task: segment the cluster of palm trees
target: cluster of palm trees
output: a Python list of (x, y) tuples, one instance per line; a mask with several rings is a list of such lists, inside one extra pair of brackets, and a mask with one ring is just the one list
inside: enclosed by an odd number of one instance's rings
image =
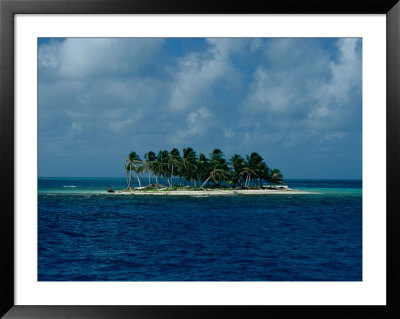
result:
[(125, 167), (127, 183), (127, 189), (131, 188), (132, 179), (134, 179), (133, 174), (135, 174), (139, 187), (142, 187), (141, 174), (147, 174), (148, 178), (148, 186), (151, 186), (151, 175), (155, 176), (157, 186), (163, 178), (166, 185), (170, 187), (177, 185), (179, 177), (179, 186), (190, 184), (190, 186), (201, 188), (212, 183), (213, 186), (218, 187), (222, 185), (248, 187), (251, 185), (262, 187), (262, 182), (266, 181), (272, 184), (283, 184), (283, 176), (278, 169), (270, 169), (259, 154), (254, 152), (244, 158), (238, 154), (233, 155), (230, 160), (226, 160), (223, 152), (219, 149), (215, 149), (210, 153), (208, 158), (201, 152), (198, 156), (191, 146), (183, 149), (182, 157), (177, 148), (173, 148), (170, 152), (166, 150), (159, 151), (158, 154), (152, 151), (147, 152), (142, 160), (138, 154), (132, 151), (127, 158)]

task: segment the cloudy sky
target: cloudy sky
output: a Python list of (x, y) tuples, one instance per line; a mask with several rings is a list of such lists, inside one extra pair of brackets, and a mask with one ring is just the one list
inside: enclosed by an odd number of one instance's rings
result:
[(243, 155), (256, 151), (264, 158), (269, 167), (280, 169), (286, 178), (331, 178), (362, 179), (362, 70), (361, 39), (349, 38), (334, 39), (302, 38), (269, 39), (213, 38), (206, 39), (168, 38), (95, 38), (69, 38), (65, 39), (38, 39), (39, 115), (38, 149), (39, 176), (124, 176), (125, 159), (130, 151), (135, 151), (142, 156), (148, 151), (171, 150), (174, 146), (181, 150), (189, 146), (207, 155), (215, 148), (221, 148), (228, 159), (235, 153)]

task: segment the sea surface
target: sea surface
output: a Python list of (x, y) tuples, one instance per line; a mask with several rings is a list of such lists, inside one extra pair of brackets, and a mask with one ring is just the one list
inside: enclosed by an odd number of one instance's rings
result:
[[(38, 178), (38, 281), (362, 281), (362, 182), (358, 180), (285, 180), (289, 187), (309, 191), (309, 194), (283, 194), (216, 196), (121, 196), (107, 194), (107, 188), (122, 189), (126, 187), (125, 178)], [(142, 184), (147, 185), (147, 179), (143, 179)]]

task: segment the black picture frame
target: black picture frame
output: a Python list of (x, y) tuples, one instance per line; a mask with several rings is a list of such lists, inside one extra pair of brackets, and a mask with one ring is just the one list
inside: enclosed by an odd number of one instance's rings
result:
[[(0, 189), (2, 208), (0, 214), (0, 241), (1, 245), (0, 282), (0, 314), (6, 318), (206, 318), (214, 317), (229, 318), (235, 315), (244, 318), (287, 318), (319, 317), (349, 318), (361, 317), (382, 318), (400, 318), (399, 296), (398, 289), (400, 285), (399, 275), (400, 271), (399, 259), (400, 251), (396, 244), (400, 243), (399, 208), (396, 183), (399, 179), (400, 147), (398, 140), (400, 135), (400, 3), (396, 0), (302, 0), (227, 2), (229, 1), (140, 0), (0, 0), (0, 68)], [(146, 14), (219, 14), (223, 13), (250, 14), (277, 14), (281, 13), (290, 14), (386, 14), (387, 22), (387, 103), (386, 107), (387, 185), (387, 306), (190, 306), (16, 306), (14, 302), (14, 123), (14, 14), (45, 14), (118, 14), (125, 13)]]

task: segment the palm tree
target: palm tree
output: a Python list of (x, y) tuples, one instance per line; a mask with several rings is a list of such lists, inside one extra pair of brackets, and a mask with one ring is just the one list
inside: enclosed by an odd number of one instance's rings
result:
[(128, 159), (127, 159), (130, 164), (130, 169), (135, 171), (140, 187), (141, 187), (140, 177), (139, 177), (138, 173), (142, 171), (140, 164), (143, 164), (143, 162), (140, 158), (138, 154), (136, 152), (132, 151), (129, 155)]
[(151, 185), (151, 172), (155, 175), (157, 185), (161, 175), (165, 180), (168, 186), (172, 186), (174, 176), (179, 176), (180, 183), (183, 176), (186, 184), (189, 180), (191, 185), (197, 186), (197, 181), (200, 181), (202, 187), (211, 180), (213, 181), (215, 186), (221, 186), (221, 182), (233, 183), (242, 185), (244, 181), (244, 187), (249, 187), (251, 181), (253, 181), (257, 187), (258, 181), (262, 188), (262, 181), (264, 180), (277, 184), (284, 184), (281, 172), (277, 169), (270, 170), (260, 155), (253, 151), (250, 156), (246, 155), (245, 159), (238, 154), (234, 154), (228, 162), (224, 157), (224, 153), (219, 149), (214, 149), (210, 155), (210, 160), (201, 152), (197, 158), (197, 154), (191, 147), (183, 148), (183, 156), (181, 157), (178, 149), (174, 148), (169, 152), (165, 150), (159, 151), (157, 155), (151, 150), (144, 155), (145, 161), (142, 161), (138, 155), (134, 152), (130, 152), (125, 165), (127, 189), (131, 188), (133, 176), (131, 171), (134, 171), (138, 180), (139, 187), (141, 187), (140, 173), (144, 172), (148, 172), (148, 185)]
[(264, 162), (263, 161), (260, 165), (259, 169), (260, 171), (259, 180), (260, 178), (260, 187), (262, 187), (262, 181), (263, 179), (267, 181), (270, 180), (270, 170), (266, 163)]
[(270, 181), (271, 183), (280, 184), (284, 184), (283, 179), (284, 177), (280, 171), (281, 170), (274, 168), (276, 169), (272, 169), (270, 176)]
[(157, 156), (156, 162), (155, 164), (157, 172), (159, 172), (160, 175), (163, 176), (166, 182), (170, 187), (171, 185), (169, 179), (169, 175), (170, 175), (168, 163), (169, 159), (169, 152), (165, 150), (161, 151), (160, 150)]
[(215, 184), (216, 184), (220, 185), (220, 181), (229, 179), (229, 171), (222, 169), (214, 168), (210, 173), (209, 177), (208, 177), (200, 187), (201, 188), (212, 178)]
[(234, 154), (229, 161), (232, 167), (232, 174), (233, 182), (237, 184), (242, 185), (242, 181), (241, 176), (242, 173), (244, 168), (246, 167), (246, 163), (244, 159), (239, 155), (238, 154)]
[[(197, 160), (196, 152), (190, 147), (188, 147), (183, 149), (182, 165), (181, 165), (185, 182), (190, 180), (191, 184), (192, 186), (193, 184), (193, 178), (196, 178), (195, 173), (196, 164)], [(185, 183), (186, 186), (186, 182)]]
[(223, 152), (219, 149), (214, 149), (212, 153), (210, 155), (210, 162), (213, 167), (220, 169), (228, 170), (228, 164), (224, 157), (224, 156)]
[(145, 161), (145, 169), (148, 173), (148, 185), (152, 184), (151, 183), (151, 179), (150, 174), (151, 172), (155, 175), (156, 179), (156, 184), (158, 184), (158, 178), (154, 170), (154, 164), (156, 160), (156, 155), (154, 152), (150, 151), (144, 155)]
[(170, 155), (168, 159), (168, 166), (171, 167), (171, 185), (173, 184), (172, 179), (174, 175), (174, 167), (178, 167), (177, 168), (181, 167), (182, 163), (182, 160), (179, 151), (175, 148), (173, 148), (170, 153)]
[(248, 187), (252, 179), (256, 180), (259, 176), (259, 166), (262, 159), (257, 153), (252, 153), (250, 156), (246, 155), (246, 161), (244, 161), (244, 166), (241, 171), (240, 175), (242, 176), (246, 176), (245, 183), (245, 187)]
[(257, 187), (257, 180), (259, 177), (260, 181), (260, 188), (261, 186), (261, 180), (263, 167), (262, 162), (263, 164), (263, 159), (258, 153), (254, 152), (252, 152), (250, 156), (246, 156), (247, 162), (248, 167), (250, 168), (249, 173), (250, 171), (250, 179), (254, 180)]
[(153, 171), (156, 177), (156, 182), (158, 185), (158, 178), (161, 176), (163, 167), (162, 158), (162, 153), (160, 150), (156, 157), (154, 162), (153, 163)]
[(222, 151), (219, 149), (214, 149), (212, 153), (210, 155), (210, 162), (209, 169), (210, 169), (209, 173), (209, 177), (207, 181), (211, 178), (212, 178), (215, 184), (219, 186), (220, 186), (221, 181), (226, 181), (229, 177), (230, 174), (227, 161), (224, 159), (224, 155)]
[(205, 180), (206, 180), (209, 175), (209, 161), (203, 153), (200, 153), (196, 164), (196, 179), (200, 181), (201, 182)]
[(131, 179), (132, 175), (131, 174), (133, 168), (134, 170), (134, 167), (141, 163), (143, 163), (137, 153), (133, 151), (131, 153), (130, 151), (128, 158), (125, 160), (128, 162), (125, 166), (125, 168), (128, 174), (128, 169), (129, 171), (128, 186), (128, 190), (130, 187)]
[(243, 186), (248, 187), (249, 185), (251, 180), (251, 176), (255, 174), (255, 173), (248, 164), (246, 161), (246, 165), (242, 170), (240, 174), (242, 176), (246, 176), (245, 183), (245, 185)]
[(210, 159), (213, 164), (213, 165), (217, 165), (219, 166), (223, 165), (225, 161), (223, 152), (219, 149), (214, 149), (212, 153), (210, 153)]
[(125, 164), (126, 176), (127, 185), (127, 189), (130, 189), (131, 175), (132, 177), (131, 173), (132, 169), (132, 164), (128, 162), (128, 163)]
[(139, 166), (137, 165), (135, 166), (134, 167), (134, 171), (138, 180), (139, 186), (139, 187), (143, 187), (141, 185), (140, 175), (139, 175), (143, 170), (143, 166)]

